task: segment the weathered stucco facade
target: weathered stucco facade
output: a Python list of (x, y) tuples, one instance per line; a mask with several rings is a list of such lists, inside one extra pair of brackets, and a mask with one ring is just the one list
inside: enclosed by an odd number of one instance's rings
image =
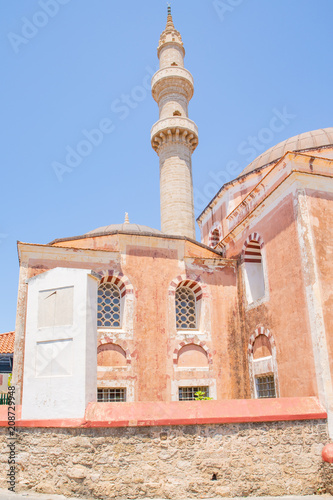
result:
[[(326, 148), (317, 148), (309, 133), (298, 137), (298, 144), (305, 140), (305, 151), (289, 153), (279, 148), (284, 155), (267, 165), (257, 166), (256, 170), (246, 169), (238, 178), (224, 186), (198, 219), (202, 232), (202, 241), (220, 250), (226, 258), (237, 260), (239, 271), (238, 288), (241, 294), (242, 327), (248, 340), (260, 326), (274, 338), (276, 368), (275, 373), (276, 389), (280, 397), (317, 395), (329, 411), (330, 432), (332, 433), (332, 314), (332, 296), (333, 270), (329, 257), (332, 253), (332, 211), (331, 204), (333, 188), (332, 137), (333, 129), (327, 129), (316, 135), (317, 141), (327, 142)], [(250, 276), (251, 253), (247, 250), (252, 243), (260, 261), (255, 272), (263, 275), (263, 287), (258, 297), (251, 298), (248, 293)], [(217, 227), (219, 231), (218, 241), (212, 239), (212, 234)], [(252, 395), (254, 382), (252, 379)]]
[[(224, 185), (198, 218), (202, 243), (195, 241), (191, 156), (198, 144), (198, 129), (188, 116), (188, 105), (193, 93), (193, 77), (184, 67), (184, 49), (180, 34), (175, 30), (169, 8), (167, 27), (162, 34), (158, 50), (160, 68), (152, 79), (152, 94), (159, 106), (159, 121), (152, 127), (151, 142), (160, 159), (161, 217), (162, 231), (130, 223), (126, 214), (124, 223), (101, 227), (80, 236), (58, 239), (45, 245), (18, 242), (20, 268), (16, 326), (13, 382), (19, 412), (17, 438), (20, 487), (34, 487), (39, 491), (117, 498), (162, 497), (180, 499), (188, 497), (332, 493), (332, 467), (321, 462), (321, 450), (333, 435), (333, 128), (302, 134), (273, 147), (245, 168), (239, 177)], [(201, 396), (215, 401), (192, 401)], [(0, 413), (0, 427), (5, 425), (4, 414)]]

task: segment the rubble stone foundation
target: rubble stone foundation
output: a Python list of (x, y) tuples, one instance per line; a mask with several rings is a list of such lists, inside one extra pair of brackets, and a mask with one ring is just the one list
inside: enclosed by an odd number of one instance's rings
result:
[[(17, 492), (32, 488), (38, 492), (85, 496), (97, 498), (133, 499), (146, 497), (178, 499), (193, 498), (209, 498), (217, 496), (279, 495), (328, 493), (333, 482), (333, 466), (322, 461), (321, 452), (324, 445), (329, 441), (326, 420), (304, 420), (304, 421), (149, 427), (89, 428), (18, 428), (16, 444), (17, 462)], [(7, 458), (8, 429), (0, 428), (0, 434), (2, 471), (8, 469)], [(0, 481), (0, 487), (7, 488), (4, 473)]]

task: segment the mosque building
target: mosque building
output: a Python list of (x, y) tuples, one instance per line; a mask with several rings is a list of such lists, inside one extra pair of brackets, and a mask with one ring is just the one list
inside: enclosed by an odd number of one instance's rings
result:
[(185, 51), (180, 33), (175, 28), (169, 7), (166, 27), (161, 35), (157, 52), (161, 66), (152, 79), (152, 95), (159, 108), (159, 119), (151, 128), (151, 145), (159, 157), (160, 177), (161, 231), (133, 223), (126, 214), (124, 223), (100, 227), (79, 236), (57, 239), (46, 245), (18, 242), (20, 268), (15, 339), (13, 380), (24, 419), (77, 418), (82, 416), (89, 402), (168, 402), (194, 399), (197, 391), (214, 400), (301, 397), (317, 397), (327, 412), (330, 431), (333, 437), (333, 181), (333, 127), (298, 135), (271, 148), (248, 165), (237, 178), (223, 185), (197, 219), (201, 232), (201, 242), (196, 241), (192, 177), (192, 155), (198, 145), (198, 127), (189, 117), (189, 105), (194, 89), (193, 76), (184, 66)]

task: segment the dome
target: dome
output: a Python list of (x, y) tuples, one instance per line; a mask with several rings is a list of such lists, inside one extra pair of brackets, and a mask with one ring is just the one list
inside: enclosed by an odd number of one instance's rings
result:
[(321, 129), (300, 134), (290, 138), (274, 146), (263, 153), (254, 160), (240, 173), (238, 177), (265, 166), (280, 159), (287, 151), (298, 152), (311, 150), (329, 146), (333, 146), (333, 127)]
[(136, 233), (141, 234), (145, 233), (156, 234), (164, 234), (160, 230), (154, 229), (144, 225), (140, 225), (126, 222), (122, 224), (113, 224), (105, 226), (100, 227), (86, 233), (85, 232), (85, 236), (90, 236), (113, 233), (113, 232)]

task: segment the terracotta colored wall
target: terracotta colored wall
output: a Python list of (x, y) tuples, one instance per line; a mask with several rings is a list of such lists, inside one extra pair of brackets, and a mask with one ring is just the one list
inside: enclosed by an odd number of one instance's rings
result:
[(251, 309), (245, 310), (245, 291), (242, 292), (242, 301), (244, 305), (243, 327), (248, 340), (258, 326), (262, 326), (270, 330), (276, 342), (280, 397), (303, 396), (317, 395), (317, 390), (305, 294), (302, 272), (302, 265), (293, 205), (293, 198), (291, 194), (282, 200), (281, 204), (273, 209), (257, 223), (253, 222), (250, 229), (244, 231), (241, 238), (230, 247), (228, 258), (235, 257), (241, 254), (242, 247), (248, 235), (254, 232), (259, 233), (264, 242), (263, 256), (265, 260), (269, 286), (269, 300)]
[[(105, 248), (112, 248), (111, 252), (59, 248), (54, 246), (51, 252), (45, 247), (33, 247), (29, 260), (27, 273), (28, 278), (55, 267), (86, 268), (96, 270), (112, 270), (123, 273), (130, 281), (134, 291), (133, 334), (121, 334), (119, 341), (115, 330), (111, 336), (111, 341), (121, 346), (122, 350), (130, 353), (131, 362), (124, 367), (118, 366), (110, 371), (103, 369), (98, 372), (99, 386), (108, 386), (107, 381), (129, 381), (134, 387), (134, 400), (147, 401), (169, 401), (172, 397), (172, 382), (176, 381), (197, 379), (210, 381), (216, 380), (217, 399), (249, 396), (248, 389), (244, 341), (240, 335), (239, 320), (239, 312), (236, 281), (237, 271), (235, 264), (200, 246), (184, 240), (124, 235), (115, 235), (102, 238), (102, 244), (97, 241), (93, 245), (95, 249), (101, 245)], [(176, 334), (174, 295), (170, 296), (169, 286), (179, 275), (184, 275), (202, 284), (203, 294), (201, 312), (205, 314), (204, 328), (205, 332), (201, 334), (197, 331), (186, 331)], [(202, 344), (207, 353), (207, 368), (192, 370), (175, 370), (174, 353), (180, 349), (182, 341), (190, 341), (197, 345)], [(18, 315), (24, 318), (24, 308), (18, 310)], [(119, 248), (119, 252), (113, 252), (115, 247)], [(100, 354), (101, 359), (107, 355)], [(81, 243), (85, 240), (75, 240)]]

